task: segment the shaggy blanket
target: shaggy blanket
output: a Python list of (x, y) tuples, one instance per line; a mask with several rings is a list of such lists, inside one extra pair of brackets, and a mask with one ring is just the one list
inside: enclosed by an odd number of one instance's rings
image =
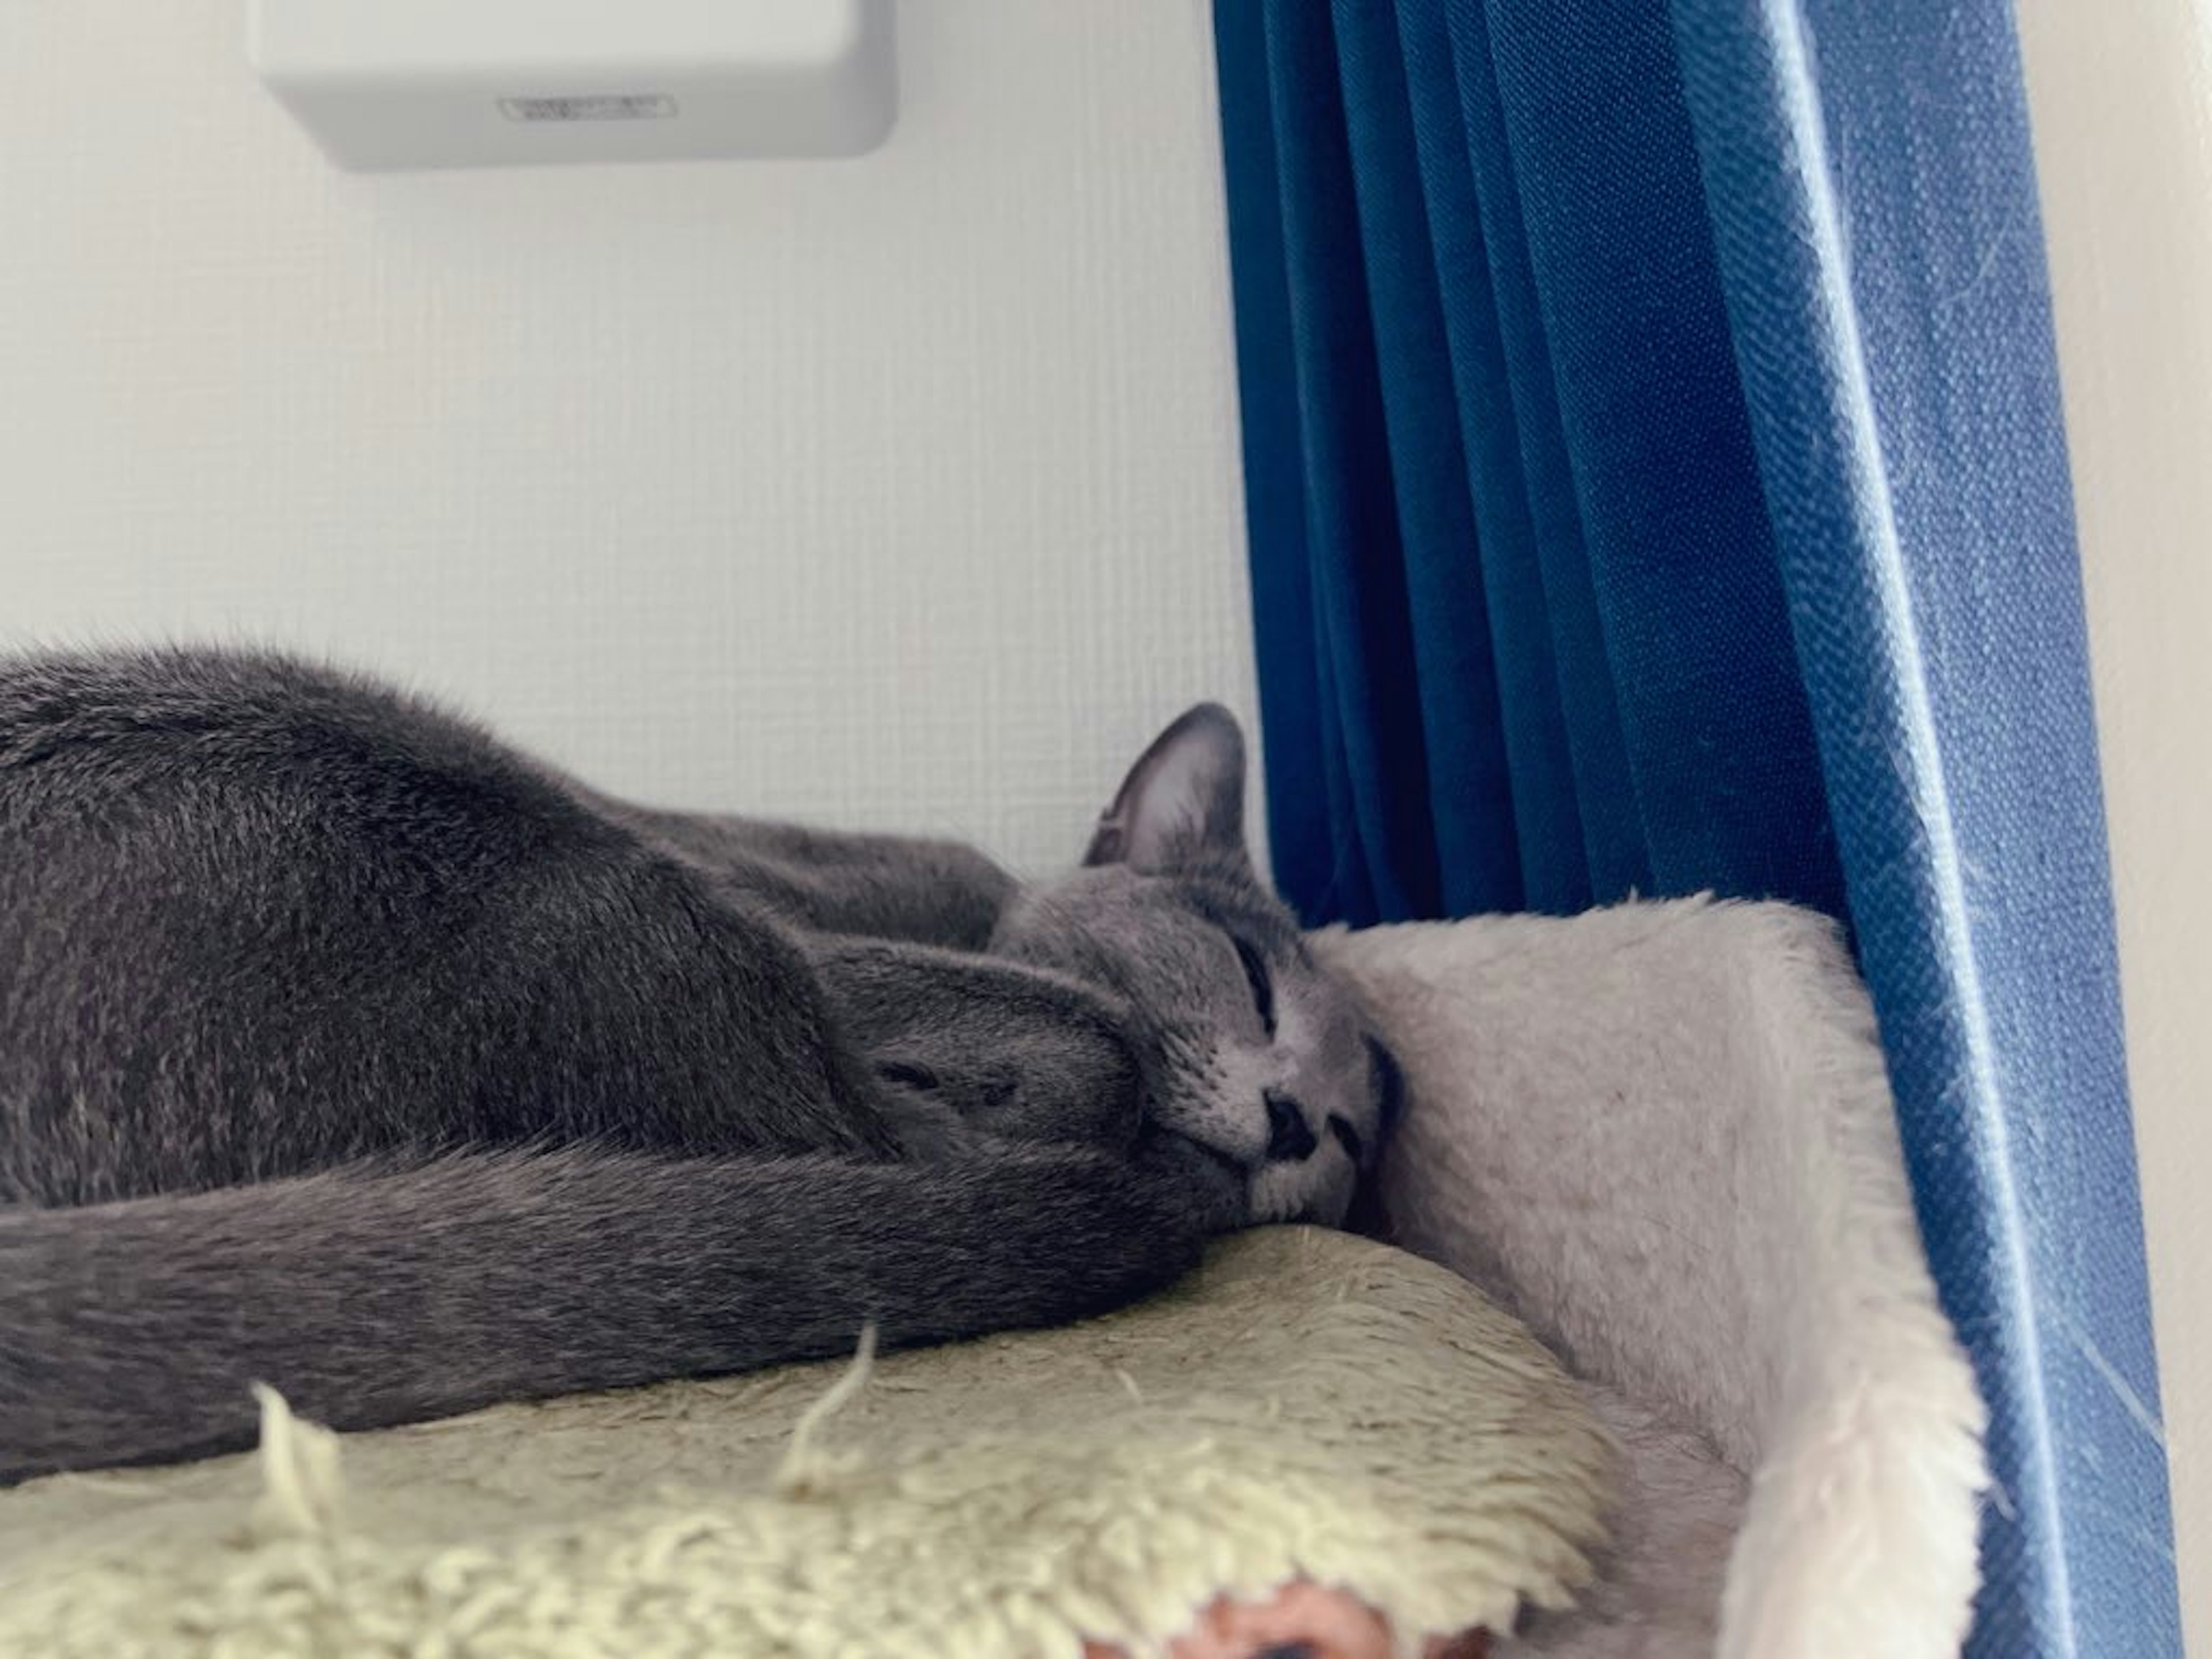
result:
[(1391, 1611), (1406, 1631), (1510, 1624), (1521, 1601), (1563, 1606), (1601, 1534), (1612, 1452), (1572, 1383), (1522, 1329), (1452, 1273), (1376, 1243), (1319, 1230), (1277, 1228), (1228, 1239), (1184, 1285), (1139, 1308), (1076, 1328), (899, 1355), (847, 1371), (819, 1366), (524, 1406), (342, 1440), (295, 1420), (269, 1395), (260, 1454), (158, 1471), (47, 1478), (0, 1498), (0, 1651), (67, 1659), (155, 1656), (1074, 1656), (1086, 1638), (1157, 1654), (1217, 1595), (1261, 1598), (1299, 1575)]

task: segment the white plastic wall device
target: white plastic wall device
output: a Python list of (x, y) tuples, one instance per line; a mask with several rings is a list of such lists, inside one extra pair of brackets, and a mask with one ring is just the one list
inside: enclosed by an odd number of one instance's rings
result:
[(878, 146), (896, 119), (896, 88), (891, 0), (249, 0), (247, 55), (262, 80), (340, 167), (362, 171), (567, 162), (856, 155)]

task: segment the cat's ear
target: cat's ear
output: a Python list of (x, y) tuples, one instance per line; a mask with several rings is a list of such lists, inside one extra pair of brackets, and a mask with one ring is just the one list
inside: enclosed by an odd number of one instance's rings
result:
[(1155, 873), (1192, 863), (1246, 857), (1243, 818), (1246, 762), (1244, 740), (1235, 717), (1219, 705), (1208, 702), (1194, 707), (1164, 730), (1133, 765), (1097, 827), (1083, 862), (1089, 866), (1122, 863), (1142, 873)]

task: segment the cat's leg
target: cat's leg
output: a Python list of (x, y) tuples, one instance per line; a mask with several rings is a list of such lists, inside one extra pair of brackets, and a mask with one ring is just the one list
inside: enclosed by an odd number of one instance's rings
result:
[(950, 840), (833, 831), (725, 815), (666, 812), (602, 799), (599, 804), (636, 833), (698, 868), (732, 896), (768, 906), (781, 918), (812, 932), (897, 940), (967, 951), (982, 950), (1017, 884), (1004, 870), (974, 848)]
[[(1074, 1008), (1065, 991), (1054, 1014), (1033, 1006), (1037, 970), (1009, 966), (994, 978), (960, 970), (958, 953), (875, 941), (884, 951), (918, 953), (894, 971), (851, 935), (824, 934), (807, 923), (874, 925), (967, 937), (988, 933), (1007, 878), (979, 854), (955, 844), (836, 836), (731, 819), (661, 813), (649, 829), (629, 818), (647, 853), (642, 863), (618, 858), (617, 891), (591, 860), (569, 860), (557, 879), (588, 889), (534, 905), (524, 939), (532, 953), (594, 963), (580, 1006), (564, 1016), (551, 1012), (572, 991), (567, 973), (554, 973), (537, 1016), (592, 1037), (603, 1057), (587, 1073), (594, 1085), (562, 1092), (585, 1097), (550, 1121), (520, 1103), (510, 1116), (530, 1133), (678, 1150), (823, 1150), (945, 1159), (995, 1139), (1080, 1140), (1125, 1148), (1135, 1133), (1137, 1107), (1109, 1131), (1096, 1100), (1127, 1059), (1114, 1048), (1111, 1017)], [(879, 1056), (867, 1033), (904, 1034), (934, 1015), (949, 1029), (972, 1033), (988, 1002), (1009, 1052), (985, 1075), (913, 1039)], [(607, 931), (599, 920), (612, 913), (654, 924)], [(546, 931), (579, 922), (586, 931), (549, 945)], [(1055, 1133), (1028, 1133), (1030, 1124), (1070, 1123)], [(1033, 1102), (1003, 1097), (1008, 1088), (1036, 1091)], [(1078, 1096), (1101, 1122), (1079, 1122)], [(843, 975), (836, 940), (854, 947)], [(947, 1087), (915, 1086), (944, 1074)]]
[(880, 1085), (799, 933), (754, 906), (725, 902), (696, 872), (665, 858), (621, 854), (605, 861), (578, 858), (537, 875), (526, 907), (441, 942), (439, 981), (452, 988), (447, 1001), (502, 1012), (482, 1040), (465, 1139), (475, 1144), (580, 1141), (684, 1152), (829, 1152), (890, 1157), (938, 1146), (933, 1125), (950, 1114), (922, 1108)]
[(947, 1109), (973, 1132), (1010, 1139), (1082, 1142), (1121, 1151), (1133, 1144), (1143, 1118), (1148, 1075), (1121, 1012), (1097, 990), (1060, 975), (996, 958), (891, 942), (823, 936), (804, 943), (847, 1035), (870, 1056), (877, 1078), (887, 1089)]

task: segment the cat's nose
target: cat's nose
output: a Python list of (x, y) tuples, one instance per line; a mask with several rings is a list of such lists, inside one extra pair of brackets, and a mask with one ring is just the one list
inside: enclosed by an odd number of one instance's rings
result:
[(1302, 1161), (1312, 1156), (1318, 1145), (1317, 1139), (1308, 1122), (1303, 1108), (1295, 1099), (1272, 1090), (1263, 1093), (1270, 1131), (1267, 1156), (1270, 1161)]

